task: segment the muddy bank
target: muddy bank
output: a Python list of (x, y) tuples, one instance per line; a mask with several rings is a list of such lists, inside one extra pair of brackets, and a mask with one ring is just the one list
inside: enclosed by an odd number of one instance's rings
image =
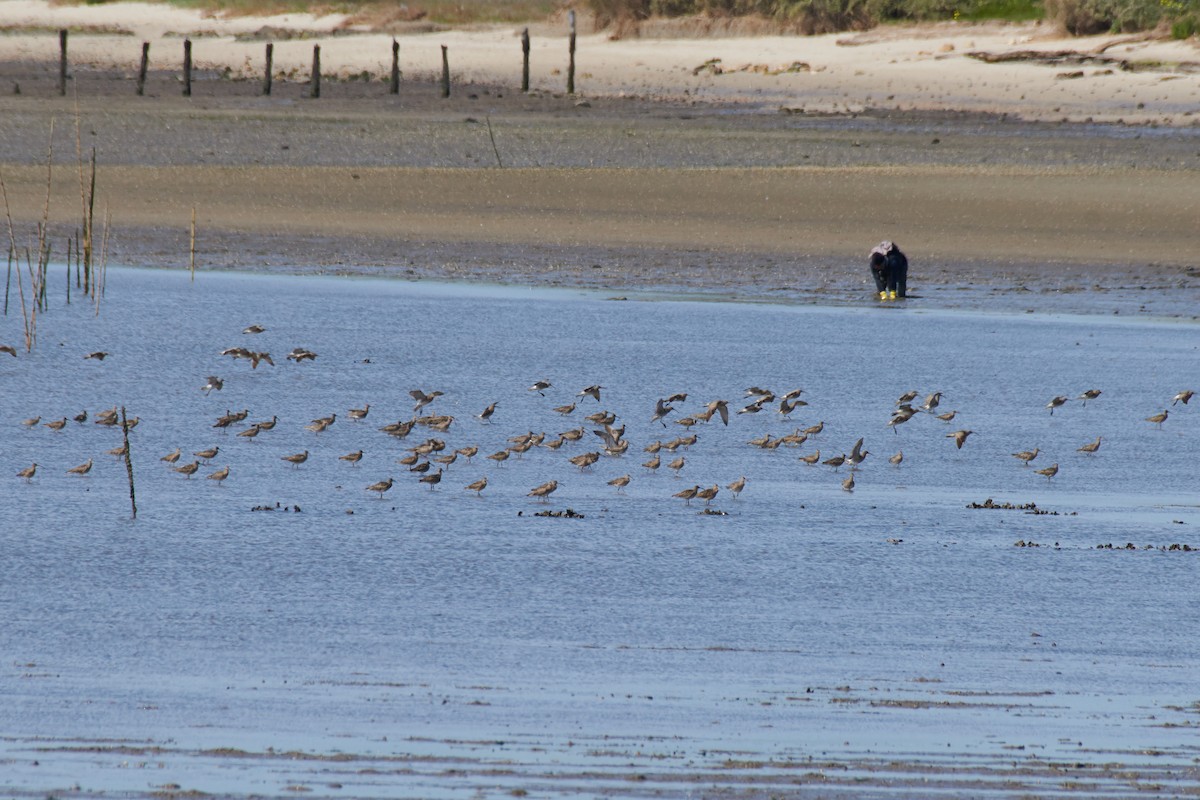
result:
[(982, 114), (885, 112), (836, 116), (786, 113), (747, 106), (671, 104), (609, 98), (584, 101), (554, 94), (516, 95), (494, 86), (474, 85), (443, 102), (432, 85), (413, 85), (397, 100), (377, 86), (340, 84), (330, 100), (304, 100), (300, 86), (284, 84), (273, 98), (257, 97), (249, 82), (213, 81), (190, 100), (174, 96), (129, 97), (117, 80), (92, 82), (87, 96), (66, 99), (26, 94), (0, 97), (0, 162), (18, 229), (32, 230), (45, 204), (45, 160), (53, 120), (56, 170), (50, 221), (60, 240), (79, 226), (76, 138), (99, 162), (97, 206), (112, 215), (109, 255), (115, 262), (162, 267), (186, 265), (191, 211), (196, 209), (200, 268), (368, 272), (402, 276), (593, 287), (607, 290), (684, 291), (793, 302), (859, 302), (868, 286), (862, 255), (880, 238), (896, 239), (914, 259), (912, 288), (934, 305), (1191, 315), (1200, 292), (1192, 231), (1200, 203), (1200, 138), (1191, 130), (1035, 123)]

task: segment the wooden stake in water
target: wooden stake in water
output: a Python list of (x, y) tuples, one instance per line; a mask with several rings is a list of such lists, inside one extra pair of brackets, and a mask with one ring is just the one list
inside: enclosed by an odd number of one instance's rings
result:
[(143, 96), (148, 69), (149, 54), (150, 46), (150, 42), (142, 42), (142, 51), (136, 91), (137, 96)]
[(321, 79), (320, 68), (320, 45), (314, 45), (313, 50), (313, 55), (310, 90), (310, 97), (315, 99), (320, 97), (320, 83)]
[(195, 249), (196, 227), (196, 211), (194, 206), (192, 209), (190, 235), (190, 266), (191, 282), (194, 283), (195, 265)]
[(392, 65), (391, 72), (390, 93), (396, 96), (399, 92), (400, 80), (399, 57), (399, 42), (393, 37), (392, 44)]
[(521, 40), (523, 59), (522, 78), (521, 91), (528, 94), (529, 88), (530, 64), (530, 40), (528, 28), (525, 28), (522, 33)]
[(267, 43), (265, 47), (265, 66), (263, 90), (262, 92), (264, 96), (270, 96), (272, 89), (273, 67), (273, 51), (274, 47), (273, 43)]
[(68, 32), (65, 28), (59, 31), (60, 49), (59, 82), (59, 94), (64, 97), (66, 93), (66, 85), (68, 69), (68, 58), (67, 54), (68, 38)]
[(135, 492), (134, 477), (129, 439), (129, 424), (126, 415), (126, 409), (122, 405), (121, 412), (121, 425), (123, 434), (124, 458), (127, 474), (132, 513), (132, 517), (136, 520), (137, 510)]
[(183, 64), (184, 80), (183, 96), (190, 97), (192, 93), (191, 78), (192, 80), (192, 44), (190, 39), (184, 39), (184, 60)]
[(490, 120), (490, 116), (485, 116), (485, 120), (486, 122), (490, 140), (493, 148), (498, 167), (503, 169), (503, 166), (494, 135)]
[(575, 92), (575, 63), (576, 41), (576, 17), (575, 12), (572, 8), (568, 13), (569, 25), (569, 60), (567, 80), (567, 93), (573, 95)]
[(442, 58), (442, 67), (441, 96), (447, 99), (450, 95), (450, 76), (448, 60), (448, 48), (445, 44), (441, 46)]

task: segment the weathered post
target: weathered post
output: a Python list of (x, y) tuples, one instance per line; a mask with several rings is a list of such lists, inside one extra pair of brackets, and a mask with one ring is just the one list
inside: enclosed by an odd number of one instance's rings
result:
[(267, 43), (265, 47), (265, 68), (263, 88), (262, 92), (264, 96), (270, 96), (272, 88), (273, 62), (273, 43)]
[(143, 96), (148, 69), (148, 65), (150, 45), (150, 42), (143, 42), (142, 47), (142, 51), (136, 91), (137, 96)]
[(121, 423), (123, 438), (124, 459), (126, 468), (133, 520), (136, 519), (137, 513), (134, 480), (134, 475), (130, 450), (129, 437), (129, 432), (130, 426), (126, 414), (126, 409), (122, 405), (121, 412)]
[(59, 88), (59, 94), (65, 96), (66, 92), (66, 84), (68, 69), (68, 58), (67, 54), (68, 40), (68, 32), (65, 28), (59, 31), (60, 49)]
[(392, 43), (392, 60), (390, 90), (391, 94), (395, 95), (399, 94), (400, 77), (399, 60), (399, 44), (397, 40), (393, 38)]
[(310, 88), (310, 97), (315, 99), (320, 97), (320, 45), (314, 45), (313, 50), (313, 58)]
[(567, 93), (573, 95), (575, 92), (575, 63), (576, 41), (576, 15), (573, 9), (568, 13), (569, 25), (569, 60), (567, 82)]
[(448, 48), (445, 44), (441, 46), (442, 56), (442, 78), (441, 85), (442, 91), (441, 96), (447, 99), (450, 95), (450, 76), (448, 60)]
[(192, 63), (192, 44), (189, 38), (184, 40), (184, 62), (183, 66), (184, 74), (184, 83), (183, 96), (190, 97), (192, 93), (191, 83)]
[(522, 34), (521, 41), (523, 57), (522, 82), (521, 91), (528, 94), (529, 88), (530, 62), (530, 40), (528, 28), (525, 28)]

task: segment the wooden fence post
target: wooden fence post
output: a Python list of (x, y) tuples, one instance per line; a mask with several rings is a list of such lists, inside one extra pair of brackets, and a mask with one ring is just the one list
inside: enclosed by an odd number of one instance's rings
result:
[(310, 88), (310, 97), (315, 99), (320, 97), (320, 82), (321, 78), (320, 71), (320, 45), (314, 45), (313, 50), (313, 58)]
[(183, 96), (190, 97), (192, 93), (191, 81), (192, 75), (192, 44), (190, 39), (184, 39), (184, 63), (183, 67), (184, 73), (184, 83)]
[(399, 43), (393, 37), (392, 44), (392, 65), (391, 72), (390, 93), (394, 95), (399, 94), (400, 75), (399, 62)]
[(142, 47), (142, 51), (136, 91), (137, 96), (143, 96), (148, 68), (150, 42), (143, 42)]
[(575, 63), (576, 41), (576, 17), (574, 9), (569, 11), (569, 60), (567, 82), (567, 93), (573, 95), (575, 92)]
[(60, 51), (59, 82), (59, 94), (65, 96), (66, 92), (66, 85), (68, 69), (68, 58), (67, 54), (68, 42), (68, 32), (65, 28), (59, 31)]
[(521, 41), (523, 57), (522, 82), (521, 92), (528, 93), (529, 89), (530, 59), (530, 41), (528, 28), (525, 28), (522, 34)]
[(263, 88), (262, 92), (265, 97), (271, 95), (273, 74), (273, 43), (267, 43), (265, 47), (265, 68)]
[(448, 48), (445, 44), (441, 46), (442, 56), (442, 77), (441, 86), (442, 90), (441, 95), (444, 99), (450, 97), (450, 76), (448, 60)]

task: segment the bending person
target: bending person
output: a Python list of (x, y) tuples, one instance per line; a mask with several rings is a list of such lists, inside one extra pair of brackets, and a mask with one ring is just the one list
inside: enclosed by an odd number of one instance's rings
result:
[(897, 299), (906, 297), (906, 290), (908, 263), (907, 258), (894, 242), (885, 240), (872, 249), (869, 261), (873, 278), (881, 300)]

